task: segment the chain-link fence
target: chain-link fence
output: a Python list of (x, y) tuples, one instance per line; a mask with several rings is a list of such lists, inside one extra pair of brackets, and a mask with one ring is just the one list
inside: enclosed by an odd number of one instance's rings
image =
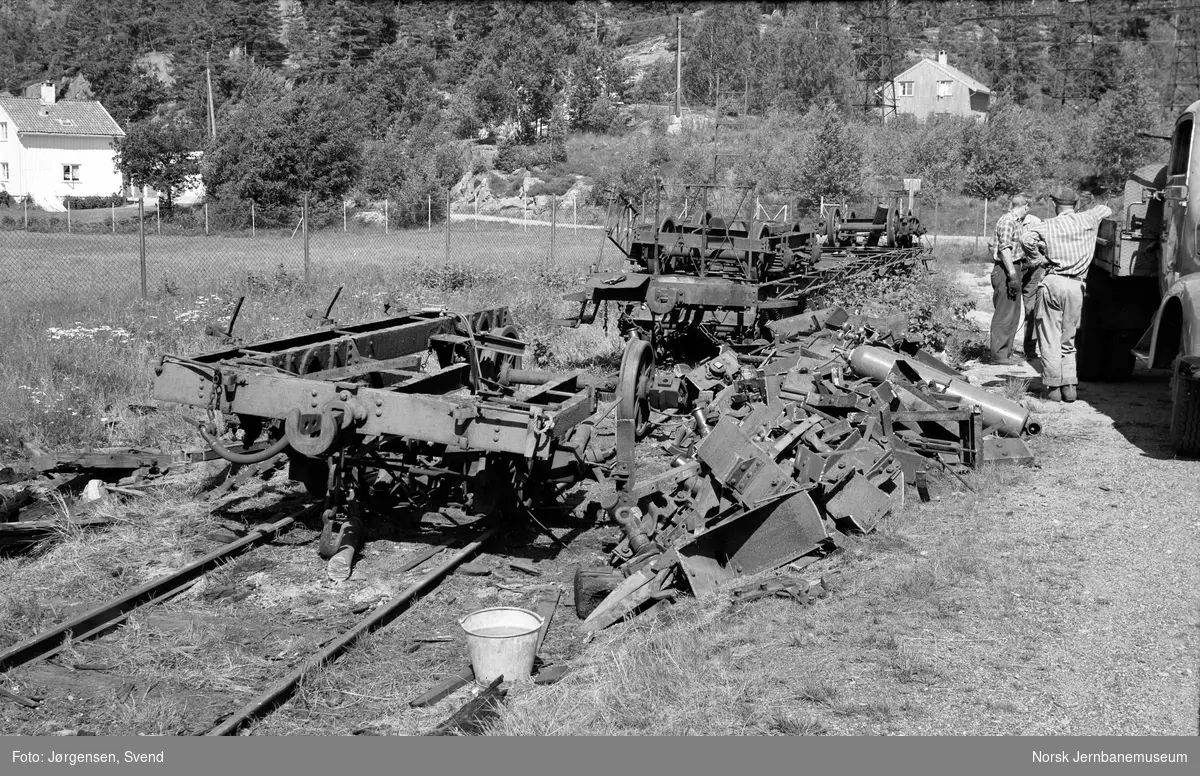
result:
[(398, 207), (385, 201), (364, 208), (341, 202), (307, 202), (293, 208), (266, 210), (248, 202), (236, 212), (226, 206), (219, 214), (205, 205), (176, 209), (171, 216), (153, 206), (137, 205), (58, 213), (11, 208), (0, 219), (0, 298), (10, 309), (75, 296), (110, 299), (194, 295), (221, 289), (256, 288), (283, 277), (316, 287), (355, 289), (402, 288), (407, 284), (443, 287), (463, 286), (454, 277), (511, 273), (529, 279), (530, 274), (583, 274), (603, 249), (604, 232), (594, 225), (581, 224), (575, 202), (558, 203), (554, 197), (531, 198), (512, 216), (480, 215), (474, 202), (451, 213), (449, 198), (430, 198), (424, 204)]

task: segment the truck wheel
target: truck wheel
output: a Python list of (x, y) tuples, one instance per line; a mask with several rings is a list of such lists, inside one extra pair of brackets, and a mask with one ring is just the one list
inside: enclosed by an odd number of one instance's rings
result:
[(1170, 432), (1170, 447), (1176, 454), (1188, 457), (1200, 457), (1200, 357), (1184, 357), (1177, 360), (1173, 380), (1173, 396)]

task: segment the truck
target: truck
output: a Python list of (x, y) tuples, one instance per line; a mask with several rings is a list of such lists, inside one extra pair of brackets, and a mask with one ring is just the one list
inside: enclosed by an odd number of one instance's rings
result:
[(1129, 379), (1138, 363), (1152, 370), (1171, 370), (1172, 405), (1169, 438), (1171, 449), (1178, 455), (1200, 458), (1200, 257), (1196, 251), (1200, 231), (1200, 182), (1190, 179), (1193, 172), (1200, 174), (1200, 145), (1195, 141), (1194, 124), (1200, 103), (1193, 102), (1174, 122), (1167, 162), (1138, 169), (1126, 183), (1120, 219), (1104, 219), (1099, 229), (1095, 255), (1087, 275), (1080, 329), (1077, 338), (1077, 365), (1081, 381), (1119, 381)]

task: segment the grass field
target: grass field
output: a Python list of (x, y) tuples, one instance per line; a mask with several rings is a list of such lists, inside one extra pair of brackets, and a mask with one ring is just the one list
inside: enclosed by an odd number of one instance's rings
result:
[[(312, 307), (323, 311), (338, 286), (344, 286), (332, 316), (349, 322), (381, 316), (385, 299), (410, 307), (448, 305), (466, 308), (508, 304), (526, 336), (554, 345), (543, 350), (588, 358), (589, 349), (616, 347), (591, 329), (574, 332), (553, 329), (548, 322), (568, 311), (560, 296), (576, 285), (599, 255), (601, 234), (593, 230), (558, 229), (552, 263), (549, 229), (454, 224), (448, 264), (446, 231), (409, 230), (390, 234), (325, 232), (311, 234), (309, 280), (305, 283), (302, 239), (276, 233), (247, 237), (147, 237), (147, 299), (141, 299), (137, 235), (83, 235), (1, 232), (0, 324), (9, 335), (0, 344), (0, 388), (10, 398), (0, 410), (0, 455), (11, 458), (25, 440), (53, 447), (93, 444), (165, 446), (193, 435), (166, 410), (144, 418), (130, 414), (126, 406), (148, 404), (151, 372), (162, 353), (192, 353), (214, 347), (203, 333), (207, 323), (225, 324), (239, 296), (247, 297), (234, 333), (250, 341), (286, 334), (310, 325), (303, 314)], [(603, 255), (611, 263), (616, 255), (610, 244)]]

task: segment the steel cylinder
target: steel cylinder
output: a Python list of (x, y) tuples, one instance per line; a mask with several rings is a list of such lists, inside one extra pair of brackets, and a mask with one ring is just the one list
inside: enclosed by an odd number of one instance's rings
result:
[(860, 376), (882, 381), (886, 379), (898, 360), (903, 360), (920, 376), (921, 380), (944, 386), (944, 394), (981, 410), (984, 424), (1007, 436), (1019, 436), (1024, 433), (1035, 435), (1041, 432), (1040, 424), (1032, 420), (1029, 411), (1015, 402), (996, 395), (928, 365), (906, 358), (901, 354), (884, 348), (864, 345), (853, 350), (850, 355), (850, 368)]
[(535, 370), (519, 369), (505, 365), (501, 373), (500, 382), (504, 385), (542, 385), (550, 382), (558, 376), (553, 373)]

